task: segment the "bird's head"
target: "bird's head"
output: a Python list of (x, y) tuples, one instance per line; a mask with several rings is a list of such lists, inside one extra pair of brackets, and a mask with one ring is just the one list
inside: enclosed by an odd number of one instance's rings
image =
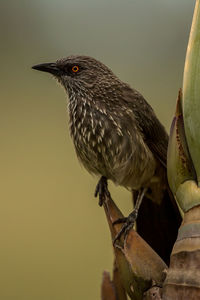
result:
[(70, 56), (64, 59), (60, 59), (53, 63), (45, 63), (33, 66), (32, 68), (37, 70), (46, 72), (50, 73), (56, 77), (58, 81), (62, 84), (67, 91), (70, 98), (77, 94), (88, 94), (95, 93), (101, 86), (101, 89), (108, 89), (119, 80), (107, 66), (95, 59), (87, 56)]

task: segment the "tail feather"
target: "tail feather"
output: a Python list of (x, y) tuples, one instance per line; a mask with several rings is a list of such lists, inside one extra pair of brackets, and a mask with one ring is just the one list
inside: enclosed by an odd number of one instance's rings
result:
[[(150, 185), (150, 198), (147, 193), (144, 197), (142, 203), (139, 210), (136, 226), (137, 226), (137, 231), (144, 239), (159, 255), (165, 262), (165, 263), (169, 265), (171, 251), (175, 242), (177, 237), (178, 229), (180, 226), (182, 219), (181, 215), (175, 200), (171, 192), (167, 182), (166, 175), (164, 181), (162, 185), (160, 183), (157, 185), (152, 183), (152, 188)], [(136, 199), (135, 194), (136, 192), (133, 191), (134, 200)], [(163, 167), (164, 172), (166, 172)]]

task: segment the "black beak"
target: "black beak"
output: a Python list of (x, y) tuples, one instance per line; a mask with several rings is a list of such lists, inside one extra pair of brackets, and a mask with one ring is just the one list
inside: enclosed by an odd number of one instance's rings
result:
[(59, 68), (56, 64), (57, 63), (42, 63), (44, 64), (39, 64), (32, 67), (32, 69), (38, 70), (41, 71), (50, 73), (56, 76), (60, 75), (61, 74), (61, 70)]

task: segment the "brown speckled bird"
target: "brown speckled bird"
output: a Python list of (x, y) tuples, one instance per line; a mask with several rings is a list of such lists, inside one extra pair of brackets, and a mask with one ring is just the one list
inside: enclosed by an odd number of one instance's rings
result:
[[(99, 192), (100, 204), (101, 206), (105, 197), (105, 193), (109, 193), (107, 189), (107, 178), (115, 183), (132, 190), (137, 196), (135, 210), (125, 219), (119, 221), (124, 223), (123, 229), (114, 241), (119, 238), (123, 232), (127, 232), (132, 226), (138, 214), (137, 225), (138, 231), (161, 256), (168, 262), (171, 249), (176, 237), (178, 227), (181, 221), (180, 215), (173, 197), (170, 193), (166, 177), (166, 165), (168, 136), (163, 126), (157, 118), (153, 110), (140, 93), (119, 79), (107, 66), (93, 58), (85, 56), (71, 56), (58, 60), (54, 63), (47, 63), (34, 66), (34, 69), (47, 72), (53, 74), (66, 90), (69, 100), (70, 131), (78, 158), (90, 173), (102, 176), (97, 186), (96, 196)], [(164, 245), (158, 245), (157, 238), (161, 244), (165, 240)], [(146, 200), (141, 203), (144, 196)], [(168, 244), (166, 247), (166, 239)], [(138, 215), (139, 206), (140, 210)]]

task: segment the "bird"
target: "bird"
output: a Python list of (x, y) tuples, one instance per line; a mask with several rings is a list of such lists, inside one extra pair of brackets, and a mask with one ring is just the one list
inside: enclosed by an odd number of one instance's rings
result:
[(96, 175), (100, 178), (96, 187), (95, 196), (99, 196), (100, 207), (104, 202), (106, 197), (110, 195), (107, 184), (109, 180), (132, 191), (135, 207), (128, 217), (119, 220), (114, 223), (124, 223), (121, 232), (115, 237), (114, 244), (122, 235), (127, 233), (136, 221), (137, 225), (137, 231), (164, 260), (169, 263), (170, 254), (182, 219), (178, 207), (169, 187), (166, 174), (168, 135), (164, 127), (158, 119), (152, 107), (138, 91), (119, 79), (110, 68), (98, 60), (89, 56), (79, 55), (72, 55), (50, 63), (41, 63), (31, 68), (52, 74), (64, 88), (68, 96), (69, 128), (77, 156), (79, 160), (89, 173)]

